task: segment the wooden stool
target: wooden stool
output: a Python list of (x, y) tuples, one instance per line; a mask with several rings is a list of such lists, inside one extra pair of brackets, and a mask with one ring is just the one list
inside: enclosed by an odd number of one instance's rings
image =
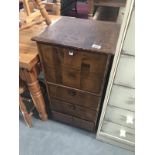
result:
[(29, 114), (24, 103), (22, 99), (21, 94), (25, 91), (25, 87), (23, 83), (23, 82), (20, 81), (19, 94), (19, 106), (22, 113), (23, 117), (25, 121), (29, 128), (30, 127), (31, 129), (32, 125), (32, 116), (31, 118), (32, 112), (30, 112)]

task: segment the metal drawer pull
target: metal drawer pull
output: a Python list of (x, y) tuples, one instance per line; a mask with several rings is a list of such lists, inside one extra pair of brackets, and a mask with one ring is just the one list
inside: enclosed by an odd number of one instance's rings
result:
[(72, 56), (74, 55), (74, 52), (73, 51), (69, 51), (69, 55)]
[(124, 129), (120, 129), (120, 137), (126, 137), (126, 131)]
[(133, 117), (131, 116), (127, 116), (126, 119), (126, 123), (129, 124), (133, 124)]

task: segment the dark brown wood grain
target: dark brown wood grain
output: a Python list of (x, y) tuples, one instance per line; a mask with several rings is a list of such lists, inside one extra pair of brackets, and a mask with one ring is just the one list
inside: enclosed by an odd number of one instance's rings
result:
[(101, 97), (99, 96), (97, 96), (88, 92), (86, 92), (79, 90), (68, 87), (58, 85), (54, 84), (48, 84), (49, 96), (50, 94), (51, 101), (53, 97), (54, 98), (68, 102), (72, 103), (73, 104), (81, 106), (87, 108), (92, 109), (98, 111), (98, 108), (100, 103)]
[(80, 107), (82, 106), (78, 106), (73, 104), (58, 100), (53, 98), (51, 101), (51, 109), (65, 114), (69, 114), (69, 115), (73, 116), (86, 120), (96, 122), (97, 115), (98, 113), (97, 111), (86, 108)]
[(96, 125), (96, 121), (99, 115), (98, 111), (102, 104), (101, 101), (102, 95), (106, 88), (106, 79), (108, 78), (107, 73), (110, 72), (111, 61), (115, 50), (120, 27), (118, 24), (110, 22), (102, 22), (90, 20), (86, 20), (78, 19), (67, 17), (63, 17), (51, 27), (46, 28), (44, 32), (37, 37), (32, 38), (37, 41), (37, 43), (39, 54), (45, 76), (46, 85), (49, 98), (51, 104), (52, 118), (59, 121), (63, 122), (82, 128), (86, 129), (90, 131), (95, 131)]
[[(78, 50), (62, 48), (43, 44), (39, 44), (39, 48), (40, 54), (42, 58), (44, 68), (47, 80), (50, 82), (59, 84), (79, 89), (99, 94), (101, 93), (101, 88), (104, 74), (106, 67), (107, 59), (108, 55), (104, 54), (102, 54), (86, 52)], [(68, 52), (73, 52), (73, 55), (69, 55), (71, 54)]]
[[(68, 17), (63, 17), (53, 25), (46, 28), (45, 31), (38, 36), (32, 38), (32, 40), (43, 43), (56, 45), (68, 47), (71, 47), (75, 49), (87, 50), (88, 51), (103, 53), (114, 54), (115, 52), (116, 45), (120, 28), (120, 25), (112, 22), (97, 21), (85, 19), (81, 19)], [(98, 50), (98, 48), (93, 48), (93, 44), (101, 46)]]
[(93, 131), (94, 133), (95, 127), (95, 126), (93, 122), (88, 121), (81, 119), (79, 119), (79, 118), (64, 114), (54, 111), (52, 111), (52, 115), (54, 120), (55, 120), (69, 124), (73, 126), (88, 130), (89, 131)]

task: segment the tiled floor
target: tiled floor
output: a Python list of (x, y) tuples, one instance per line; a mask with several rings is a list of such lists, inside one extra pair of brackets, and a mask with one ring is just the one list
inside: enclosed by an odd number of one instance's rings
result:
[(131, 152), (127, 150), (117, 147), (113, 146), (109, 144), (98, 141), (95, 137), (95, 134), (76, 128), (64, 124), (49, 120), (45, 122), (43, 122), (39, 120), (33, 118), (33, 128), (28, 128), (25, 124), (22, 117), (20, 116), (19, 124), (19, 128), (20, 146), (19, 155), (134, 155), (134, 152)]

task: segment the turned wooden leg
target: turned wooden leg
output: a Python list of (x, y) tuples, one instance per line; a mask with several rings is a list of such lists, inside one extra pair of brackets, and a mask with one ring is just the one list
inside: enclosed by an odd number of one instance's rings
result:
[(40, 118), (45, 121), (46, 119), (47, 121), (47, 114), (45, 108), (45, 104), (44, 100), (40, 87), (37, 77), (37, 72), (35, 68), (34, 66), (30, 71), (29, 71), (25, 69), (24, 68), (22, 72), (24, 73), (26, 80), (27, 86), (28, 84), (28, 88), (31, 94), (32, 99), (36, 108), (39, 113)]
[(25, 121), (27, 125), (31, 128), (32, 126), (32, 118), (30, 114), (28, 113), (25, 105), (22, 100), (21, 96), (19, 94), (19, 103), (20, 109), (21, 111)]
[(49, 25), (51, 24), (51, 20), (50, 17), (49, 17), (44, 5), (43, 5), (41, 0), (35, 0), (36, 3), (39, 8), (41, 14), (45, 19), (46, 24)]
[(91, 19), (92, 19), (94, 10), (94, 0), (88, 0), (88, 18)]

